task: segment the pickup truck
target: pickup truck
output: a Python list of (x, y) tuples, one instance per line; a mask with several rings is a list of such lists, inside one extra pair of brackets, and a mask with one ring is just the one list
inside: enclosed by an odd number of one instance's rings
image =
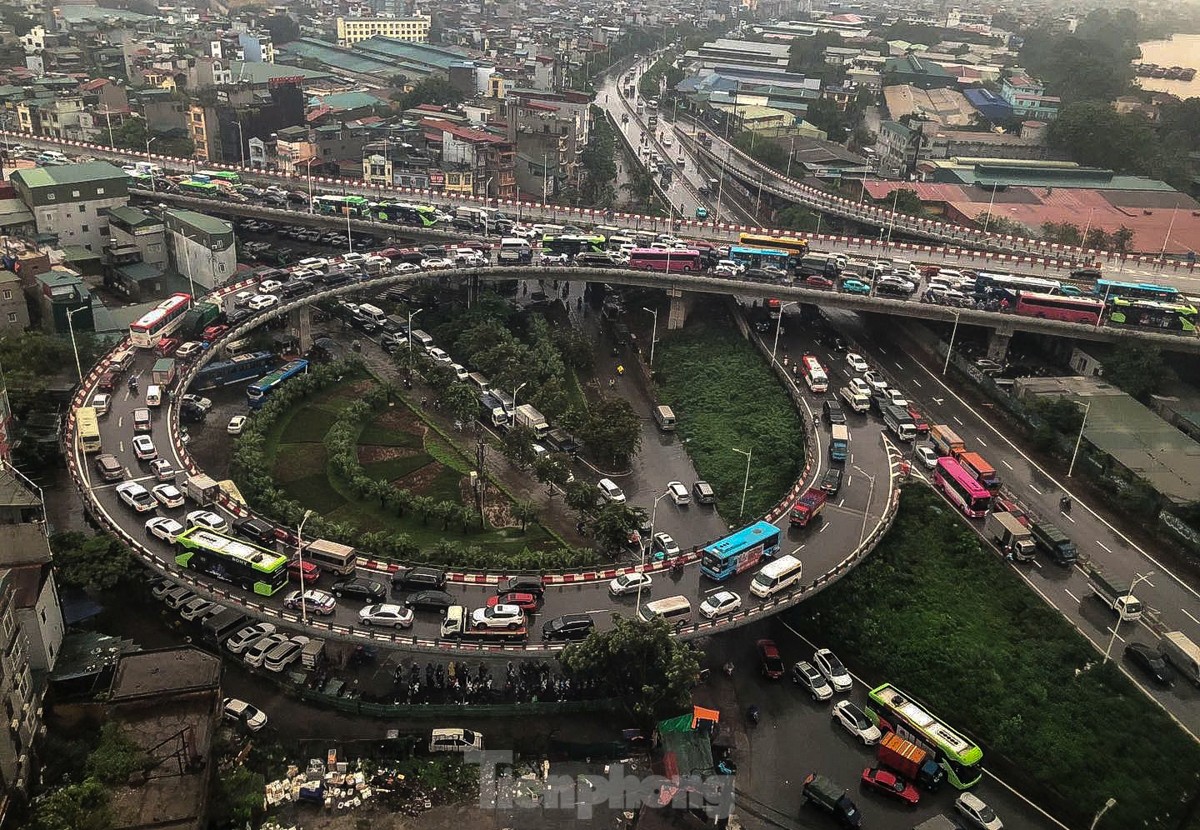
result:
[(866, 413), (870, 408), (870, 396), (855, 390), (849, 386), (844, 386), (839, 391), (839, 395), (850, 409), (857, 413)]
[(454, 605), (447, 608), (445, 617), (442, 622), (440, 631), (443, 638), (451, 639), (500, 642), (526, 639), (528, 631), (525, 625), (513, 629), (493, 628), (472, 628), (469, 623), (469, 612), (465, 606)]
[(1128, 583), (1110, 578), (1094, 565), (1087, 568), (1089, 579), (1089, 588), (1099, 601), (1119, 616), (1122, 621), (1136, 621), (1142, 617), (1143, 609), (1142, 603), (1132, 594)]
[(829, 495), (821, 489), (811, 488), (800, 496), (793, 506), (790, 516), (790, 524), (804, 527), (822, 512)]

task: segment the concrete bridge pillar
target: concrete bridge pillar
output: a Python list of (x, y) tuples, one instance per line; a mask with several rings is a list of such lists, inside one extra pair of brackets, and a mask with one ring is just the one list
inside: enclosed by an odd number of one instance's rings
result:
[(288, 329), (290, 334), (297, 338), (299, 353), (306, 354), (312, 346), (311, 305), (305, 304), (293, 310), (289, 314)]
[(675, 289), (668, 289), (667, 292), (669, 299), (669, 309), (667, 323), (667, 330), (671, 331), (682, 329), (686, 318), (686, 302), (682, 291)]
[(1014, 332), (1013, 326), (1009, 324), (1004, 324), (990, 331), (988, 342), (987, 358), (1003, 365), (1005, 361), (1010, 342)]

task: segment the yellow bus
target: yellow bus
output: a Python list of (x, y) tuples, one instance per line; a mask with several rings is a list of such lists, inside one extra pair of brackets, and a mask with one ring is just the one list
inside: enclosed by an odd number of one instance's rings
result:
[(808, 254), (809, 245), (806, 240), (794, 237), (741, 233), (739, 237), (739, 246), (752, 248), (782, 250), (793, 255), (798, 259)]
[(99, 429), (97, 412), (94, 407), (81, 407), (77, 410), (76, 419), (77, 429), (80, 445), (84, 453), (92, 453), (101, 451), (101, 438)]

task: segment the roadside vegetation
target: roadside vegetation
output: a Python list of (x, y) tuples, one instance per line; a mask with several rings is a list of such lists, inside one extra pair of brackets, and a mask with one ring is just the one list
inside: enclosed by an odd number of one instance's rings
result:
[[(700, 476), (714, 487), (722, 517), (735, 524), (765, 513), (787, 492), (804, 466), (804, 433), (801, 420), (784, 389), (756, 349), (737, 332), (722, 304), (695, 308), (684, 329), (667, 335), (657, 347), (655, 376), (662, 402), (672, 407), (678, 420), (677, 430)], [(735, 449), (753, 453), (744, 512), (739, 516), (747, 458)]]
[(1104, 826), (1169, 829), (1187, 826), (1185, 812), (1197, 794), (1200, 748), (1111, 663), (1105, 667), (1094, 648), (1031, 590), (928, 488), (912, 486), (905, 489), (896, 523), (873, 554), (852, 573), (790, 614), (787, 621), (815, 642), (834, 646), (851, 667), (871, 667), (868, 683), (891, 682), (923, 702), (955, 728), (977, 739), (984, 751), (984, 765), (1072, 827), (1085, 827), (1109, 796), (1118, 798)]

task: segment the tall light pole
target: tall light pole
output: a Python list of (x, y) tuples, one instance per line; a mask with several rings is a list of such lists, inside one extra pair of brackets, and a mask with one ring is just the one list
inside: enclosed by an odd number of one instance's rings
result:
[[(1118, 635), (1119, 624), (1123, 621), (1119, 613), (1111, 628), (1111, 635), (1105, 651), (1103, 663), (1105, 664), (1109, 661), (1111, 650)], [(1154, 571), (1150, 571), (1143, 575), (1137, 575), (1130, 585), (1127, 594), (1132, 595), (1138, 584), (1147, 580), (1156, 573)]]
[(774, 366), (776, 359), (776, 353), (778, 346), (783, 316), (786, 309), (791, 306), (800, 305), (796, 301), (786, 303), (781, 306), (777, 323), (771, 355), (771, 362)]
[(643, 307), (643, 310), (653, 315), (653, 320), (651, 344), (649, 363), (652, 370), (653, 367), (655, 348), (657, 340), (656, 336), (658, 311)]
[(82, 383), (83, 378), (80, 361), (73, 324), (73, 315), (84, 310), (90, 310), (91, 306), (89, 305), (68, 310), (67, 315), (69, 330), (79, 379)]
[(524, 382), (517, 386), (514, 390), (512, 401), (513, 415), (512, 414), (514, 425), (517, 405), (517, 397), (522, 388), (528, 385), (528, 382)]
[[(644, 571), (646, 560), (646, 554), (653, 544), (655, 523), (657, 506), (660, 500), (669, 494), (669, 491), (665, 491), (656, 497), (653, 503), (649, 531), (650, 539), (641, 545), (641, 571)], [(636, 607), (635, 613), (640, 614), (641, 603), (643, 584), (639, 582), (637, 594)]]
[(423, 311), (422, 307), (408, 313), (408, 369), (411, 374), (413, 367), (412, 343), (413, 341), (413, 320), (415, 316)]
[(868, 478), (869, 482), (869, 487), (868, 500), (864, 510), (862, 526), (860, 532), (860, 538), (859, 542), (860, 546), (865, 536), (865, 532), (866, 526), (869, 516), (870, 507), (873, 496), (873, 489), (875, 485), (875, 476), (868, 473), (859, 466), (853, 465), (855, 469)]
[(1090, 407), (1093, 402), (1089, 399), (1084, 409), (1084, 413), (1080, 428), (1071, 458), (1067, 475), (1068, 478), (1072, 477), (1073, 471), (1080, 448), (1085, 429), (1088, 416), (1090, 412)]
[(1099, 822), (1106, 812), (1116, 805), (1117, 802), (1115, 798), (1109, 797), (1105, 803), (1095, 816), (1090, 826), (1090, 830), (1095, 830)]
[(948, 343), (947, 353), (943, 368), (942, 375), (945, 376), (947, 372), (955, 340), (960, 317), (961, 311), (956, 311), (954, 317), (954, 324), (949, 344)]
[(893, 203), (893, 207), (887, 233), (887, 245), (890, 246), (892, 233), (895, 223), (898, 205), (898, 198), (901, 188), (897, 188), (895, 191)]
[(148, 168), (148, 173), (151, 179), (152, 193), (156, 191), (156, 184), (154, 174), (153, 165), (151, 161), (150, 148), (151, 143), (159, 138), (157, 136), (149, 136), (146, 141), (145, 145), (146, 161)]
[(748, 489), (748, 480), (752, 456), (752, 451), (745, 451), (730, 447), (735, 452), (747, 456), (745, 476), (740, 508), (739, 515), (739, 523), (744, 515), (745, 502)]
[(307, 622), (303, 553), (302, 532), (305, 524), (314, 511), (310, 509), (305, 511), (297, 529), (297, 556), (299, 568), (299, 582), (301, 614), (303, 623)]

